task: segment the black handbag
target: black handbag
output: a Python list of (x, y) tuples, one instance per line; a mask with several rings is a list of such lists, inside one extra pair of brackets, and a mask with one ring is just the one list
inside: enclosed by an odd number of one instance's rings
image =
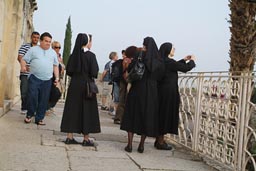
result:
[(49, 98), (49, 102), (53, 103), (57, 103), (57, 102), (60, 98), (62, 94), (59, 88), (53, 84), (52, 84)]
[(91, 99), (95, 97), (96, 97), (96, 95), (99, 91), (98, 92), (98, 88), (95, 82), (93, 81), (95, 80), (88, 79), (86, 83), (86, 96), (85, 94), (86, 99)]
[(141, 51), (137, 61), (136, 62), (128, 74), (127, 78), (127, 82), (131, 83), (135, 81), (141, 80), (143, 76), (145, 70), (145, 66), (143, 62), (142, 61), (142, 53)]

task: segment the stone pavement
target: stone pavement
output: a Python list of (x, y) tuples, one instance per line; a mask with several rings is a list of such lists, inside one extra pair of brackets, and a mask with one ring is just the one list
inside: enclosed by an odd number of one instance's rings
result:
[[(66, 145), (61, 141), (65, 141), (65, 134), (60, 132), (60, 125), (64, 103), (59, 103), (55, 108), (55, 113), (45, 117), (46, 126), (38, 126), (34, 123), (28, 124), (24, 124), (23, 120), (25, 116), (20, 114), (20, 106), (18, 102), (10, 111), (0, 118), (0, 171), (160, 171), (216, 171), (202, 162), (200, 157), (188, 153), (177, 145), (174, 145), (175, 149), (171, 151), (160, 151), (153, 148), (154, 138), (146, 138), (144, 154), (136, 151), (139, 141), (139, 137), (135, 135), (132, 154), (124, 151), (127, 136), (125, 132), (119, 129), (119, 125), (114, 125), (111, 117), (105, 111), (100, 111), (101, 128), (102, 132), (99, 134), (90, 134), (91, 138), (97, 143), (97, 147), (83, 147), (80, 145)], [(83, 138), (80, 134), (74, 137), (81, 142)]]

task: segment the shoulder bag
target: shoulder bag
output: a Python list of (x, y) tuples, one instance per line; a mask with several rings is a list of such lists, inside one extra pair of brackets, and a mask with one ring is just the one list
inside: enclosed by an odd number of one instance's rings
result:
[(96, 97), (96, 95), (99, 91), (98, 92), (98, 88), (94, 80), (95, 79), (88, 79), (86, 82), (86, 99), (91, 99), (95, 97)]
[(127, 78), (127, 82), (131, 83), (135, 81), (141, 80), (143, 76), (145, 70), (145, 66), (143, 62), (142, 61), (142, 53), (141, 51), (137, 61), (136, 62), (128, 74)]

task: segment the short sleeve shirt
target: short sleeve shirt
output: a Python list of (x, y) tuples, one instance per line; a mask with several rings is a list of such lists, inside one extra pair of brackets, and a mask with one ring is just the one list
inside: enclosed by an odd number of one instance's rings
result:
[(48, 80), (52, 78), (53, 74), (53, 65), (58, 66), (59, 64), (57, 56), (57, 53), (51, 48), (50, 48), (47, 50), (42, 49), (40, 46), (35, 46), (30, 48), (23, 58), (27, 63), (30, 63), (30, 74), (32, 74), (41, 80)]
[(103, 79), (104, 82), (108, 82), (111, 81), (110, 73), (111, 65), (111, 61), (110, 61), (106, 63), (104, 69), (104, 71), (107, 71), (106, 74)]

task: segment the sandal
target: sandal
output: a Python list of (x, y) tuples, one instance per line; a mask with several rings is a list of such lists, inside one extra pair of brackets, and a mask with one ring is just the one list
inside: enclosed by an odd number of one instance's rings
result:
[(30, 116), (26, 116), (26, 118), (24, 120), (25, 123), (27, 124), (31, 123), (32, 118)]
[(47, 125), (41, 120), (34, 123), (38, 124), (36, 125), (41, 125), (42, 126)]

